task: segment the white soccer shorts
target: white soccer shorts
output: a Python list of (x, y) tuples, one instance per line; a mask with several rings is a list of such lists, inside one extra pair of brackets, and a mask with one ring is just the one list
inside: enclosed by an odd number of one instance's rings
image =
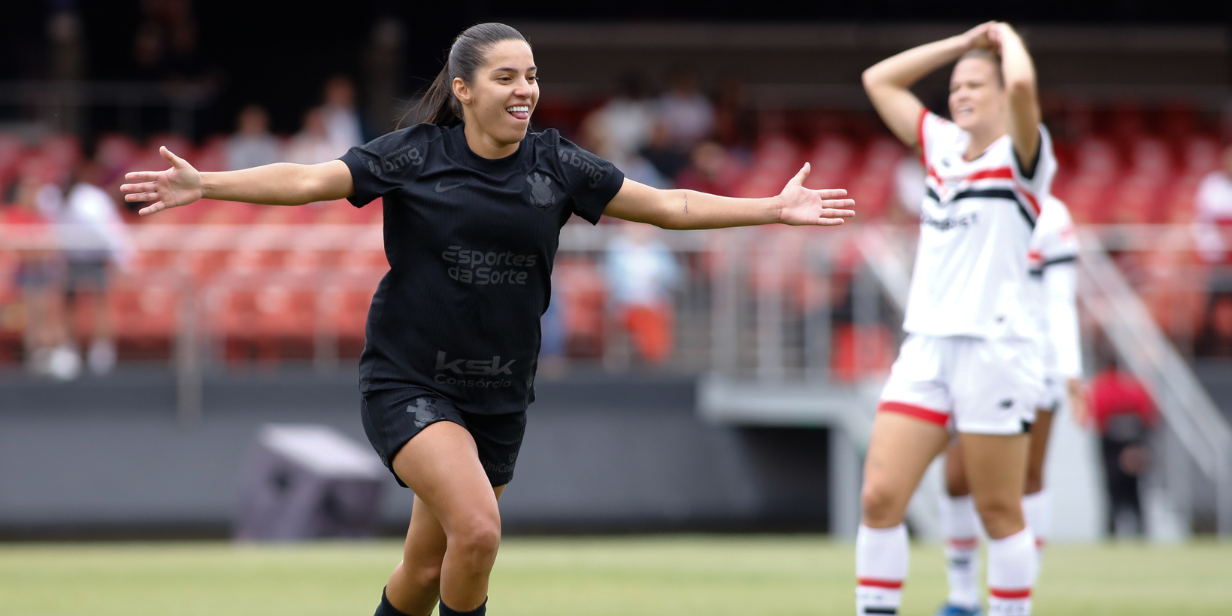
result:
[(1027, 340), (999, 339), (995, 340), (962, 336), (933, 336), (910, 334), (904, 342), (881, 397), (878, 411), (901, 413), (964, 433), (1004, 435), (1026, 433), (1035, 419), (1036, 407), (1044, 397), (1044, 371), (1037, 343)]

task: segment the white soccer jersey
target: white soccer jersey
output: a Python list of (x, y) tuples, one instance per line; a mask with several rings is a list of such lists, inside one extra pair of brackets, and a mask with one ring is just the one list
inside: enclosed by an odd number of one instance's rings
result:
[(1038, 220), (1028, 256), (1032, 301), (1030, 311), (1041, 333), (1046, 374), (1064, 379), (1080, 377), (1082, 365), (1076, 302), (1076, 271), (1072, 265), (1079, 253), (1079, 246), (1070, 214), (1063, 202), (1048, 195), (1042, 202), (1042, 210)]
[(1024, 173), (1008, 135), (997, 140), (978, 158), (970, 162), (963, 158), (971, 136), (953, 123), (925, 110), (919, 119), (918, 134), (927, 190), (922, 205), (920, 238), (903, 328), (910, 333), (935, 336), (973, 336), (985, 338), (1038, 338), (1037, 325), (1024, 311), (1028, 273), (1027, 255), (1042, 196), (1048, 193), (1057, 165), (1048, 130), (1040, 125), (1041, 143), (1033, 175)]

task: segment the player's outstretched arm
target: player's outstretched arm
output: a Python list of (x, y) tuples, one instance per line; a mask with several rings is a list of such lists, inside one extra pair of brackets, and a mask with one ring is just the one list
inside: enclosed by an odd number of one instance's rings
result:
[(994, 24), (988, 34), (991, 41), (998, 46), (1002, 61), (1002, 69), (1009, 102), (1009, 113), (1008, 132), (1020, 161), (1029, 167), (1035, 161), (1039, 150), (1041, 138), (1038, 126), (1041, 120), (1041, 112), (1038, 98), (1036, 72), (1031, 58), (1020, 36), (1009, 24), (999, 22)]
[(856, 214), (850, 209), (856, 202), (847, 198), (844, 189), (812, 190), (802, 186), (810, 168), (807, 162), (797, 175), (790, 180), (778, 196), (759, 199), (748, 199), (723, 197), (691, 190), (660, 190), (626, 179), (618, 193), (606, 207), (604, 215), (626, 220), (651, 224), (667, 229), (710, 229), (778, 223), (797, 225), (837, 226)]
[(886, 59), (865, 70), (862, 78), (863, 84), (877, 112), (890, 129), (902, 142), (910, 147), (918, 147), (917, 125), (924, 106), (909, 88), (923, 77), (947, 64), (955, 61), (966, 52), (976, 48), (990, 48), (994, 45), (988, 36), (995, 24), (988, 22), (959, 35), (913, 48)]
[(171, 164), (171, 168), (161, 171), (147, 171), (131, 172), (124, 177), (129, 183), (120, 186), (127, 202), (154, 202), (138, 211), (142, 215), (149, 215), (170, 208), (184, 206), (203, 198), (271, 205), (300, 205), (313, 202), (340, 199), (351, 195), (354, 190), (349, 168), (339, 160), (313, 165), (278, 163), (243, 170), (223, 172), (199, 172), (183, 159), (162, 147), (159, 154)]

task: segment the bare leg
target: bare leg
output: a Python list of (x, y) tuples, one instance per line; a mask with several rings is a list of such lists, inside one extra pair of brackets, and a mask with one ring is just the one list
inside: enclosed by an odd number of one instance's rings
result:
[(417, 494), (402, 563), (395, 569), (387, 587), (386, 596), (394, 607), (413, 616), (428, 616), (438, 597), (448, 606), (459, 611), (470, 611), (483, 604), (487, 597), (488, 579), (500, 543), (500, 522), (497, 499), (502, 488), (492, 489), (479, 460), (476, 446), (469, 432), (457, 424), (441, 421), (427, 427), (404, 446), (394, 459), (393, 466), (398, 476)]
[(970, 488), (968, 484), (960, 439), (953, 439), (947, 448), (945, 454), (945, 473), (947, 494), (952, 497), (962, 497), (970, 494)]
[(1009, 435), (961, 434), (960, 438), (969, 486), (985, 529), (991, 539), (1000, 539), (1017, 533), (1025, 527), (1021, 504), (1027, 464), (1027, 452), (1029, 445), (1029, 435)]
[[(447, 549), (447, 538), (441, 524), (423, 501), (416, 496), (404, 549), (403, 561), (396, 567), (386, 587), (387, 598), (401, 611), (415, 616), (430, 614), (439, 600), (442, 563)], [(505, 487), (495, 487), (494, 492), (498, 499)]]
[(1036, 415), (1036, 420), (1030, 433), (1030, 442), (1025, 486), (1024, 493), (1029, 495), (1040, 492), (1043, 488), (1043, 471), (1054, 412), (1040, 411)]
[(945, 447), (949, 437), (945, 427), (902, 414), (882, 411), (876, 415), (866, 458), (862, 495), (863, 523), (870, 528), (891, 528), (901, 523), (911, 496), (931, 462)]

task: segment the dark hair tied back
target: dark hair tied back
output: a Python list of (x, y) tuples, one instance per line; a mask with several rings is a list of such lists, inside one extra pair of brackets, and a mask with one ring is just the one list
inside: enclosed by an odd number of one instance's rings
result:
[(461, 78), (464, 82), (471, 83), (478, 68), (486, 62), (486, 56), (496, 44), (508, 40), (527, 41), (515, 28), (499, 23), (483, 23), (472, 26), (457, 36), (448, 52), (444, 66), (416, 106), (403, 117), (399, 127), (409, 118), (416, 123), (429, 123), (441, 126), (451, 126), (463, 123), (463, 115), (461, 104), (454, 95), (452, 86), (454, 78)]

